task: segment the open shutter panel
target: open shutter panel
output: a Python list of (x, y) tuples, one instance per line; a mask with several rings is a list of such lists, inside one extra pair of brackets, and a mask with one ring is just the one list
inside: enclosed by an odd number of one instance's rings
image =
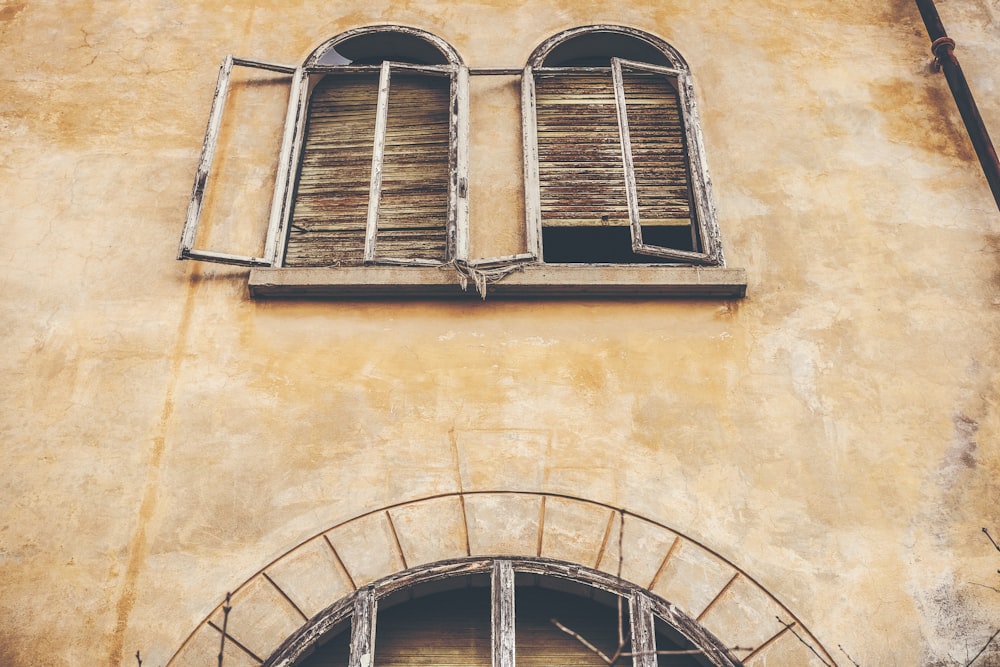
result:
[(678, 83), (687, 74), (679, 70), (612, 58), (612, 70), (628, 203), (633, 251), (640, 254), (692, 263), (710, 263), (714, 260), (702, 250), (698, 221), (693, 207), (687, 142)]
[[(292, 75), (297, 71), (295, 67), (234, 57), (230, 55), (226, 57), (221, 66), (216, 89), (191, 198), (178, 252), (178, 259), (191, 259), (246, 266), (270, 266), (273, 261), (272, 242), (275, 226), (280, 215), (280, 192), (276, 189), (265, 249), (264, 257), (260, 258), (252, 256), (198, 249), (194, 248), (218, 142), (233, 69), (238, 66)], [(287, 131), (281, 150), (281, 164), (285, 163), (290, 144)], [(282, 181), (283, 173), (279, 166), (278, 181)], [(293, 103), (291, 94), (289, 101), (290, 110)], [(289, 88), (293, 77), (289, 75)]]

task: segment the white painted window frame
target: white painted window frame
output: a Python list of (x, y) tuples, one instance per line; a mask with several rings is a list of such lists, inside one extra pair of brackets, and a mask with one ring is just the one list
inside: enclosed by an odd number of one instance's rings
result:
[(625, 179), (632, 240), (632, 248), (635, 253), (699, 264), (713, 263), (715, 252), (713, 245), (714, 238), (710, 233), (706, 220), (711, 214), (703, 206), (699, 207), (696, 202), (703, 201), (705, 196), (692, 192), (692, 205), (695, 209), (699, 242), (706, 248), (703, 252), (693, 252), (644, 243), (642, 236), (642, 223), (640, 215), (637, 187), (631, 144), (623, 69), (629, 69), (663, 75), (672, 79), (671, 83), (677, 88), (681, 106), (681, 117), (685, 135), (686, 161), (688, 165), (690, 187), (695, 190), (696, 180), (691, 173), (694, 169), (693, 164), (704, 166), (698, 147), (698, 139), (685, 111), (693, 103), (689, 74), (683, 70), (622, 59), (612, 57), (611, 66)]
[[(294, 83), (300, 81), (300, 68), (227, 55), (220, 68), (208, 124), (178, 252), (178, 259), (189, 259), (245, 266), (273, 266), (276, 249), (276, 239), (283, 213), (277, 189), (273, 198), (263, 256), (257, 257), (194, 248), (204, 200), (209, 184), (209, 176), (216, 151), (233, 70), (235, 66), (292, 74)], [(288, 159), (292, 146), (288, 129), (293, 122), (296, 111), (296, 86), (292, 84), (285, 124), (286, 128), (280, 152), (277, 182), (287, 182)]]

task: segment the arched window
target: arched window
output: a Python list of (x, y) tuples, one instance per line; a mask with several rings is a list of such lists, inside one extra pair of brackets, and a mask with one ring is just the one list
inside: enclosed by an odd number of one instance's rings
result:
[(535, 225), (543, 261), (561, 263), (660, 263), (719, 265), (723, 263), (688, 66), (678, 52), (661, 40), (635, 30), (613, 26), (596, 26), (572, 29), (545, 42), (532, 54), (524, 75), (528, 210), (529, 225)]
[[(245, 265), (303, 267), (384, 264), (438, 265), (462, 255), (464, 247), (464, 207), (466, 183), (465, 147), (458, 139), (467, 131), (464, 95), (468, 73), (457, 53), (445, 41), (419, 30), (397, 26), (377, 26), (348, 31), (322, 44), (297, 68), (229, 57), (224, 61), (179, 257)], [(290, 74), (291, 92), (266, 244), (262, 258), (193, 250), (195, 235), (233, 65)]]
[(639, 588), (603, 572), (543, 559), (483, 559), (438, 563), (402, 573), (359, 590), (353, 597), (335, 604), (315, 618), (264, 663), (269, 667), (400, 667), (429, 664), (456, 667), (605, 667), (612, 665), (642, 667), (736, 667), (741, 663), (708, 632), (664, 601)]

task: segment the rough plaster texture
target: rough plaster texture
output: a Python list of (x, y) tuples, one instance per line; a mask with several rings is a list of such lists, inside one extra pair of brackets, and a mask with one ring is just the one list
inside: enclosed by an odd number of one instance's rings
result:
[[(420, 537), (417, 517), (365, 513), (444, 493), (512, 490), (566, 494), (606, 504), (670, 527), (653, 540), (660, 562), (630, 564), (637, 576), (656, 572), (676, 532), (712, 550), (717, 567), (677, 550), (651, 587), (697, 604), (731, 566), (741, 569), (795, 614), (844, 663), (840, 645), (861, 665), (963, 665), (998, 625), (997, 557), (979, 529), (999, 526), (997, 214), (941, 75), (931, 72), (926, 37), (912, 2), (722, 0), (600, 3), (593, 0), (368, 2), (48, 2), (0, 2), (0, 179), (5, 226), (0, 314), (4, 475), (0, 488), (0, 665), (127, 665), (141, 649), (145, 665), (164, 665), (188, 638), (211, 652), (218, 633), (202, 623), (227, 593), (326, 529), (347, 572), (363, 581), (403, 567), (395, 550), (367, 560), (373, 539), (411, 551), (416, 562), (465, 546), (452, 531)], [(229, 53), (295, 64), (326, 38), (346, 29), (382, 21), (428, 29), (454, 45), (470, 66), (520, 66), (539, 41), (572, 26), (610, 21), (643, 29), (670, 41), (692, 65), (727, 260), (749, 272), (748, 298), (738, 302), (363, 303), (250, 301), (243, 269), (173, 261), (220, 59)], [(473, 173), (490, 180), (474, 197), (474, 245), (506, 252), (520, 240), (519, 174), (509, 166), (520, 137), (509, 109), (487, 128), (488, 108), (517, 100), (510, 80), (473, 90)], [(267, 85), (241, 97), (251, 125), (225, 139), (231, 192), (244, 201), (205, 229), (211, 243), (256, 244), (266, 206), (281, 95)], [(999, 133), (997, 4), (943, 0), (938, 4), (988, 125)], [(533, 495), (508, 512), (482, 498), (466, 505), (470, 551), (538, 549), (541, 500)], [(577, 533), (557, 519), (565, 557), (582, 558), (608, 524), (584, 512)], [(786, 632), (754, 664), (803, 664), (810, 655)], [(297, 621), (293, 609), (282, 625), (270, 616), (256, 640), (261, 652)], [(701, 579), (672, 590), (669, 568), (683, 565)], [(510, 531), (489, 536), (475, 529), (502, 518)], [(335, 574), (322, 581), (331, 596), (349, 589)], [(229, 647), (225, 665), (253, 664)], [(273, 577), (301, 581), (284, 561)], [(976, 664), (999, 659), (994, 646)]]

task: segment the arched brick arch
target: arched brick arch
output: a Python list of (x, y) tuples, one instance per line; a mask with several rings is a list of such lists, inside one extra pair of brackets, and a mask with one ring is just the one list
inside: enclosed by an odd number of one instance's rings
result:
[[(261, 664), (290, 636), (325, 609), (364, 586), (400, 572), (439, 561), (486, 556), (545, 558), (576, 564), (615, 575), (661, 597), (706, 628), (727, 647), (744, 647), (734, 653), (748, 667), (836, 665), (829, 653), (791, 611), (741, 569), (704, 546), (662, 524), (609, 505), (569, 496), (527, 492), (464, 492), (419, 499), (369, 512), (323, 531), (279, 557), (241, 585), (233, 594), (226, 632), (225, 667), (250, 667)], [(224, 619), (221, 603), (195, 630), (167, 665), (171, 667), (192, 667), (215, 663)]]

